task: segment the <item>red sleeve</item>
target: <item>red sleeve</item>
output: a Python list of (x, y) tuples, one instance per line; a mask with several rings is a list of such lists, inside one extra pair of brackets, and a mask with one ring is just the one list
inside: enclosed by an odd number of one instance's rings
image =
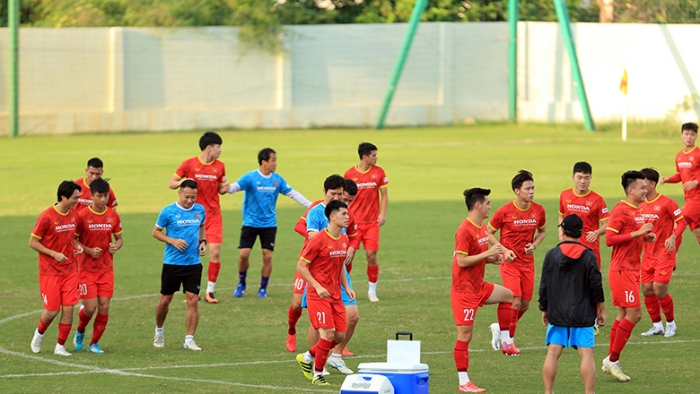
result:
[(358, 250), (360, 245), (360, 241), (358, 236), (358, 232), (357, 225), (351, 215), (349, 222), (347, 230), (346, 229), (348, 240), (349, 246), (353, 248), (354, 250)]
[(538, 229), (541, 229), (546, 227), (546, 212), (544, 208), (544, 207), (541, 206), (539, 209), (540, 210), (539, 214), (538, 223)]
[(460, 254), (469, 255), (472, 238), (471, 234), (467, 231), (465, 231), (463, 226), (460, 226), (456, 233), (455, 238), (455, 248), (454, 252)]
[(306, 223), (305, 216), (302, 216), (297, 222), (294, 228), (295, 232), (302, 236), (302, 237), (307, 238)]
[(318, 234), (307, 243), (300, 256), (304, 260), (310, 263), (316, 258), (319, 252), (321, 242), (320, 241), (320, 237), (324, 234)]
[(184, 160), (180, 165), (176, 171), (175, 174), (181, 178), (181, 179), (186, 177), (189, 172), (189, 160)]
[(677, 173), (670, 177), (669, 177), (667, 182), (670, 183), (677, 183), (681, 182), (681, 177), (679, 173)]
[(115, 222), (114, 224), (113, 231), (112, 229), (113, 234), (121, 234), (123, 230), (122, 228), (122, 224), (120, 218), (120, 217), (116, 211), (114, 211)]
[(674, 230), (674, 236), (675, 234), (677, 238), (680, 238), (685, 230), (687, 225), (686, 221), (681, 219), (676, 222), (677, 225), (675, 229)]
[(489, 226), (494, 230), (500, 230), (501, 227), (503, 223), (502, 222), (503, 215), (502, 212), (502, 208), (499, 208), (489, 222)]
[(564, 197), (564, 193), (563, 191), (560, 195), (559, 204), (559, 208), (558, 213), (561, 215), (565, 215), (566, 208), (564, 202), (565, 198)]
[(109, 196), (107, 206), (108, 207), (113, 209), (117, 207), (118, 205), (118, 203), (115, 195), (113, 191), (114, 190), (110, 188), (109, 192)]
[(222, 162), (221, 165), (221, 172), (218, 180), (220, 184), (221, 183), (226, 183), (226, 175), (225, 166)]
[(631, 233), (620, 234), (609, 229), (606, 232), (605, 241), (606, 239), (606, 245), (610, 247), (628, 242), (633, 239)]
[(388, 178), (386, 175), (385, 171), (382, 169), (381, 168), (379, 176), (380, 180), (378, 186), (380, 188), (388, 185)]
[(600, 216), (599, 222), (601, 220), (609, 219), (610, 215), (609, 209), (608, 208), (603, 197), (601, 195), (598, 200), (599, 207), (598, 208), (598, 213)]
[(675, 201), (671, 199), (671, 203), (668, 205), (669, 213), (673, 219), (674, 223), (676, 224), (676, 228), (674, 229), (674, 233), (677, 238), (681, 237), (687, 225), (681, 210)]
[[(80, 238), (84, 233), (85, 232), (83, 215), (79, 213), (75, 215), (76, 217), (76, 228), (75, 233), (76, 237)], [(80, 212), (84, 212), (88, 210), (84, 210)]]
[(36, 224), (32, 231), (32, 235), (39, 239), (43, 238), (47, 230), (49, 221), (47, 220), (46, 216), (42, 214), (38, 219)]

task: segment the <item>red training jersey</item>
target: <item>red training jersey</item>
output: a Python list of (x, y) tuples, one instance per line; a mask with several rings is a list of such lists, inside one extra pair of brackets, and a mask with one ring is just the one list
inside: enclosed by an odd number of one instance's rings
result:
[(343, 178), (351, 179), (357, 184), (358, 192), (352, 204), (354, 211), (356, 223), (360, 224), (371, 223), (376, 223), (380, 212), (380, 194), (379, 189), (388, 186), (388, 179), (383, 169), (377, 166), (372, 166), (363, 173), (355, 166), (346, 171)]
[(583, 195), (577, 195), (573, 188), (563, 191), (560, 195), (559, 210), (559, 214), (565, 217), (571, 214), (576, 214), (583, 220), (583, 235), (580, 239), (580, 243), (596, 251), (600, 251), (600, 244), (599, 237), (592, 243), (586, 242), (586, 233), (600, 229), (600, 222), (609, 218), (609, 211), (603, 197), (591, 190)]
[(346, 234), (349, 239), (349, 246), (353, 247), (354, 250), (358, 250), (360, 245), (360, 241), (357, 236), (358, 236), (358, 227), (355, 221), (353, 213), (349, 208), (348, 211), (348, 218), (349, 216), (348, 226), (346, 230)]
[(304, 247), (306, 244), (306, 240), (308, 239), (306, 221), (307, 216), (309, 211), (315, 206), (325, 201), (323, 200), (318, 200), (313, 202), (305, 211), (297, 222), (294, 229), (297, 233), (305, 238)]
[(98, 247), (103, 249), (97, 259), (84, 252), (78, 259), (80, 272), (91, 272), (100, 273), (113, 271), (113, 254), (109, 252), (109, 246), (113, 238), (113, 234), (122, 234), (122, 227), (120, 218), (117, 212), (109, 208), (101, 213), (95, 212), (91, 206), (78, 213), (78, 222), (76, 234), (80, 242), (87, 247), (92, 248)]
[(659, 193), (653, 200), (642, 202), (639, 207), (646, 223), (652, 223), (654, 226), (652, 232), (656, 234), (656, 242), (645, 242), (643, 248), (644, 257), (650, 259), (674, 259), (677, 251), (668, 252), (664, 246), (665, 240), (669, 238), (674, 232), (676, 222), (684, 219), (678, 204), (672, 199)]
[[(341, 287), (340, 276), (343, 271), (344, 262), (346, 257), (348, 245), (348, 239), (346, 235), (341, 233), (338, 238), (333, 238), (326, 228), (322, 233), (318, 234), (309, 240), (301, 255), (301, 259), (309, 263), (308, 268), (314, 279), (329, 292), (331, 298), (335, 300), (341, 300)], [(314, 288), (310, 285), (307, 290), (307, 295), (309, 299), (320, 299)]]
[[(607, 229), (619, 234), (626, 234), (631, 233), (641, 228), (645, 221), (640, 208), (629, 203), (623, 200), (617, 203), (611, 213)], [(644, 237), (636, 237), (625, 243), (612, 246), (612, 252), (610, 266), (610, 270), (618, 270), (622, 271), (631, 270), (641, 270), (641, 263), (640, 259), (644, 241)]]
[(196, 202), (204, 206), (206, 215), (209, 217), (221, 216), (221, 212), (219, 194), (219, 185), (226, 182), (225, 166), (222, 162), (216, 159), (209, 163), (203, 163), (200, 158), (197, 156), (183, 161), (175, 173), (180, 179), (187, 178), (196, 181), (198, 186), (197, 193)]
[(485, 271), (486, 259), (468, 267), (459, 267), (457, 260), (457, 254), (472, 256), (480, 254), (488, 250), (488, 236), (486, 227), (482, 222), (479, 226), (467, 218), (460, 225), (455, 235), (455, 248), (453, 256), (452, 271), (452, 292), (463, 293), (476, 293), (482, 290)]
[[(86, 178), (82, 178), (75, 181), (81, 188), (79, 200), (78, 204), (76, 204), (75, 209), (78, 212), (92, 205), (92, 195), (89, 187), (86, 182)], [(114, 209), (117, 207), (118, 203), (115, 195), (112, 189), (110, 187), (108, 200), (107, 207)]]
[(67, 259), (64, 263), (60, 263), (52, 257), (39, 252), (39, 275), (65, 275), (77, 272), (77, 261), (75, 255), (73, 244), (77, 227), (77, 215), (75, 211), (71, 209), (65, 214), (59, 212), (55, 206), (51, 206), (41, 213), (31, 234), (35, 238), (39, 239), (41, 244), (47, 248), (56, 252), (62, 253)]
[(532, 201), (528, 208), (524, 210), (519, 209), (513, 200), (499, 208), (490, 220), (489, 225), (493, 230), (500, 231), (500, 241), (503, 246), (513, 251), (517, 257), (513, 263), (527, 264), (534, 264), (534, 254), (526, 254), (525, 249), (526, 245), (533, 242), (536, 230), (545, 228), (546, 224), (546, 216), (545, 209), (540, 205)]
[[(700, 181), (700, 148), (695, 147), (688, 152), (682, 150), (677, 154), (675, 159), (676, 167), (676, 172), (680, 177), (680, 182), (685, 183), (694, 180)], [(700, 186), (684, 191), (685, 202), (700, 202)]]

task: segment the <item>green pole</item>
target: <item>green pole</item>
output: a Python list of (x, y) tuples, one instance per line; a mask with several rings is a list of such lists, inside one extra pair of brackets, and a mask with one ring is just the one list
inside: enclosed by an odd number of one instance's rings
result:
[(11, 136), (17, 136), (19, 129), (19, 117), (18, 88), (19, 86), (18, 81), (19, 77), (18, 72), (18, 62), (19, 58), (18, 49), (19, 23), (19, 0), (8, 0), (8, 19), (9, 41), (9, 69), (8, 76), (9, 80), (8, 103), (8, 121), (9, 119), (8, 131)]
[(388, 112), (391, 102), (402, 72), (403, 67), (408, 56), (412, 42), (423, 12), (427, 5), (427, 0), (416, 0), (410, 20), (409, 19), (408, 29), (404, 38), (398, 57), (394, 66), (388, 87), (385, 96), (376, 126), (377, 131), (383, 128), (386, 116)]
[(588, 102), (576, 52), (572, 37), (569, 15), (566, 6), (565, 0), (553, 0), (554, 2), (560, 28), (569, 58), (578, 98), (581, 104), (586, 130), (591, 131), (595, 131), (595, 127)]
[(517, 25), (519, 17), (519, 0), (508, 0), (509, 41), (508, 58), (508, 77), (509, 99), (509, 120), (514, 123), (517, 122)]

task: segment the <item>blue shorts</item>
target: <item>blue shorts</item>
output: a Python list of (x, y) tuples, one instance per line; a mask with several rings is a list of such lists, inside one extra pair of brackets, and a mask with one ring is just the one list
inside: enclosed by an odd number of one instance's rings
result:
[[(341, 284), (342, 301), (345, 306), (352, 306), (357, 305), (357, 300), (355, 299), (351, 301), (349, 296), (344, 287)], [(305, 288), (302, 298), (301, 305), (302, 308), (307, 308), (307, 300), (306, 296), (307, 288)], [(346, 278), (348, 282), (350, 290), (354, 290), (350, 277), (349, 273), (345, 269)]]
[(594, 348), (594, 327), (575, 327), (555, 326), (549, 323), (547, 331), (545, 343), (548, 345), (552, 344), (567, 347), (572, 347), (576, 349), (579, 347), (584, 348)]

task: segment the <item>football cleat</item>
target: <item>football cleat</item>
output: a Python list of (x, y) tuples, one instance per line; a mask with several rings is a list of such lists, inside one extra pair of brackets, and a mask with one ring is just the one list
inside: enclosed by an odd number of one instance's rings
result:
[(330, 383), (328, 383), (323, 375), (317, 375), (313, 377), (312, 382), (313, 385), (328, 386), (330, 386)]
[(492, 335), (491, 342), (492, 350), (497, 351), (501, 349), (500, 333), (500, 327), (498, 323), (492, 323), (490, 326), (490, 330)]
[(41, 348), (44, 336), (41, 333), (40, 335), (36, 329), (32, 340), (30, 345), (33, 353), (39, 353), (41, 350)]
[(368, 297), (369, 301), (374, 302), (379, 302), (379, 300), (376, 294), (376, 292), (368, 292)]
[(501, 350), (504, 355), (514, 356), (518, 356), (520, 354), (520, 350), (515, 346), (514, 342), (512, 343), (502, 342), (501, 346)]
[(474, 393), (479, 392), (486, 392), (486, 390), (477, 386), (472, 382), (468, 382), (468, 383), (459, 386), (459, 392), (470, 392)]
[(95, 344), (90, 345), (87, 350), (88, 353), (103, 354), (104, 354), (104, 351), (99, 347), (98, 343), (93, 343)]
[(313, 367), (312, 363), (308, 362), (305, 361), (302, 353), (296, 355), (296, 360), (301, 368), (304, 375), (308, 380), (312, 381), (314, 377), (313, 376)]
[(157, 348), (163, 348), (164, 346), (164, 334), (160, 334), (156, 333), (154, 339), (153, 345)]
[(257, 298), (267, 298), (267, 293), (266, 288), (260, 288), (257, 294)]
[(286, 347), (287, 351), (290, 352), (295, 352), (296, 350), (296, 335), (293, 335), (287, 334)]
[(341, 373), (347, 375), (353, 374), (355, 372), (354, 371), (348, 368), (345, 363), (342, 359), (337, 360), (333, 360), (333, 358), (331, 357), (327, 359), (326, 365), (331, 367), (337, 370)]
[(247, 288), (247, 286), (241, 283), (239, 283), (236, 288), (233, 294), (234, 297), (238, 298), (242, 297)]
[(605, 373), (610, 374), (610, 367), (612, 363), (609, 360), (609, 355), (607, 356), (602, 361), (602, 365), (601, 370)]
[(631, 378), (623, 373), (620, 365), (619, 360), (615, 362), (610, 362), (609, 372), (611, 376), (612, 376), (617, 380), (621, 382), (626, 382), (631, 380)]
[(188, 340), (190, 341), (185, 341), (183, 344), (183, 349), (187, 349), (197, 351), (201, 351), (202, 349), (196, 344), (194, 340)]
[(677, 327), (674, 320), (671, 322), (667, 322), (664, 337), (669, 338), (675, 336)]
[(71, 356), (72, 354), (66, 351), (65, 347), (62, 345), (56, 344), (55, 348), (54, 349), (54, 354), (56, 355), (67, 356)]
[(73, 341), (74, 346), (76, 351), (80, 351), (83, 349), (84, 333), (76, 332)]
[(209, 292), (205, 294), (205, 299), (207, 303), (211, 303), (215, 304), (219, 302), (218, 301), (215, 297), (214, 293), (213, 292)]
[(346, 348), (344, 348), (341, 354), (344, 357), (353, 357), (355, 354)]
[(664, 335), (664, 329), (662, 328), (657, 328), (656, 326), (652, 326), (648, 331), (641, 333), (641, 336), (646, 336), (644, 337), (660, 335)]

